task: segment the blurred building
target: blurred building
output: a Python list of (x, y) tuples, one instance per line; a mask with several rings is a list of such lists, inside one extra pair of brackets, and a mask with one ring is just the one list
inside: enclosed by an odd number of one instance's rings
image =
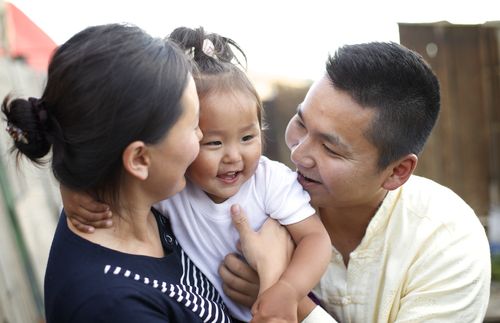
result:
[[(43, 278), (50, 245), (60, 207), (57, 187), (48, 169), (39, 169), (24, 163), (17, 167), (14, 156), (9, 152), (11, 141), (5, 129), (6, 125), (2, 117), (0, 124), (0, 302), (0, 322), (43, 322)], [(1, 100), (10, 93), (15, 96), (40, 96), (50, 55), (57, 45), (13, 5), (0, 0), (0, 96)]]
[(419, 161), (417, 172), (435, 180), (451, 188), (466, 200), (479, 216), (485, 217), (493, 210), (500, 206), (500, 32), (500, 22), (494, 22), (478, 25), (455, 25), (445, 22), (429, 24), (399, 24), (401, 44), (417, 51), (429, 62), (440, 80), (442, 106), (439, 119)]

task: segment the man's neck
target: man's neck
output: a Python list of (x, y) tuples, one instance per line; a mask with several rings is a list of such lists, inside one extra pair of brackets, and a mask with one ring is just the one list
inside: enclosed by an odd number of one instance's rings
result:
[(342, 254), (344, 261), (347, 267), (350, 253), (355, 250), (362, 240), (365, 235), (368, 225), (383, 201), (385, 194), (370, 204), (356, 207), (338, 208), (319, 208), (319, 213), (322, 221), (330, 237), (332, 245)]

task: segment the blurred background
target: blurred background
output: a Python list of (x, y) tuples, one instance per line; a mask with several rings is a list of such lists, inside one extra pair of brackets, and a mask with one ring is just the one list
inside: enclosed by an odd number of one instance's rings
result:
[[(265, 102), (268, 124), (266, 155), (290, 165), (284, 138), (285, 127), (313, 80), (322, 75), (327, 55), (344, 44), (372, 41), (395, 41), (417, 51), (431, 64), (441, 83), (442, 109), (438, 122), (420, 159), (417, 173), (435, 180), (453, 189), (471, 205), (487, 230), (492, 251), (493, 269), (492, 294), (486, 322), (500, 322), (500, 289), (495, 281), (500, 278), (500, 6), (499, 0), (453, 1), (416, 0), (330, 1), (313, 0), (296, 2), (277, 0), (273, 1), (201, 0), (182, 1), (78, 0), (0, 0), (0, 99), (9, 93), (23, 97), (40, 96), (45, 80), (47, 64), (53, 50), (80, 30), (90, 25), (115, 22), (127, 22), (136, 24), (155, 36), (164, 37), (177, 26), (199, 27), (233, 38), (242, 46), (248, 56), (248, 72)], [(48, 168), (36, 168), (25, 162), (16, 165), (14, 156), (8, 152), (12, 141), (5, 131), (0, 131), (0, 322), (43, 322), (43, 277), (51, 241), (61, 207), (58, 186)], [(0, 127), (5, 128), (5, 122), (1, 119)]]

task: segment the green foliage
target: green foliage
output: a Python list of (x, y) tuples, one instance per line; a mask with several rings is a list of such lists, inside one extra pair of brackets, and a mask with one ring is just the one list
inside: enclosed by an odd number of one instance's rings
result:
[(492, 280), (496, 281), (500, 281), (500, 254), (493, 254), (491, 258), (492, 268)]

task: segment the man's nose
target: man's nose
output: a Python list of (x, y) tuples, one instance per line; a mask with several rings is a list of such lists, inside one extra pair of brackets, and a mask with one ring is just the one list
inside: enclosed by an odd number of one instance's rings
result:
[(299, 139), (295, 145), (291, 147), (291, 159), (294, 164), (301, 167), (306, 168), (312, 168), (315, 164), (313, 156), (312, 157), (313, 152), (311, 148), (310, 142), (310, 138), (307, 136), (303, 136), (305, 137)]

